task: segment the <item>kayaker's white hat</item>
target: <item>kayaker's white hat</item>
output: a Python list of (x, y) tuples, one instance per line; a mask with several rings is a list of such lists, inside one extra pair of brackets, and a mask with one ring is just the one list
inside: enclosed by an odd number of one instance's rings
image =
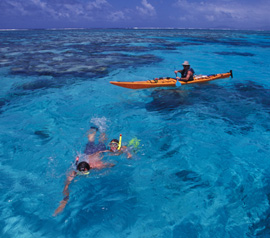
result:
[(185, 66), (189, 66), (190, 65), (188, 61), (183, 61), (185, 62), (181, 65)]

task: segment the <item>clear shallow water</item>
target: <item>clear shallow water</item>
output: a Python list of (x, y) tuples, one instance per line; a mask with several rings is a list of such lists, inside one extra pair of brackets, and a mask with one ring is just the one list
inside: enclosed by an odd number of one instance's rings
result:
[[(270, 116), (269, 65), (270, 32), (185, 30), (120, 30), (11, 31), (0, 32), (0, 66), (1, 84), (0, 105), (1, 147), (0, 183), (1, 193), (0, 202), (1, 210), (0, 229), (1, 237), (205, 237), (270, 237), (269, 226), (269, 196), (270, 192), (269, 167)], [(61, 200), (66, 174), (76, 155), (82, 153), (87, 140), (86, 135), (88, 128), (96, 123), (103, 123), (108, 139), (117, 138), (122, 132), (124, 145), (136, 136), (140, 141), (140, 149), (131, 161), (123, 157), (104, 157), (117, 165), (111, 169), (91, 173), (90, 178), (80, 178), (70, 186), (71, 193), (70, 200), (64, 212), (55, 218), (51, 216)], [(197, 74), (223, 73), (233, 69), (234, 78), (219, 80), (211, 83), (177, 88), (165, 88), (146, 90), (130, 90), (110, 85), (109, 80), (144, 80), (164, 76), (174, 76), (174, 69), (180, 69), (183, 60), (189, 60)]]

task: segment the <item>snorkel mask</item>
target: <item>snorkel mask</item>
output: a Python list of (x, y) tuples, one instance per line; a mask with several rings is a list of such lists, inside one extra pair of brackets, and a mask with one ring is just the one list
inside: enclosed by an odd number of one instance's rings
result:
[(79, 158), (77, 155), (75, 164), (76, 166), (78, 176), (79, 175), (88, 175), (90, 172), (91, 167), (90, 166), (87, 162), (83, 161), (79, 163), (78, 164)]
[(109, 144), (110, 150), (113, 152), (119, 151), (121, 148), (122, 136), (120, 133), (119, 140), (115, 139), (112, 140)]

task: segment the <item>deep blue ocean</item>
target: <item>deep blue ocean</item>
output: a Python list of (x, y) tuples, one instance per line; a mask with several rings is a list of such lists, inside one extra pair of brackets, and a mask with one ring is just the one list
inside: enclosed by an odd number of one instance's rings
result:
[[(26, 30), (0, 31), (0, 182), (0, 237), (5, 238), (56, 238), (157, 238), (270, 237), (270, 73), (270, 32), (260, 31), (129, 29), (76, 29), (70, 30)], [(108, 137), (106, 143), (122, 134), (122, 144), (128, 146), (133, 155), (133, 159), (127, 159), (125, 155), (117, 156), (105, 156), (102, 160), (116, 164), (112, 168), (91, 172), (88, 177), (78, 177), (70, 186), (70, 199), (64, 211), (54, 218), (53, 214), (63, 197), (62, 193), (66, 177), (77, 155), (83, 154), (87, 138), (87, 132), (91, 126), (97, 126), (99, 130), (97, 136), (104, 131)], [(233, 78), (222, 79), (202, 84), (184, 85), (179, 87), (133, 90), (110, 85), (109, 81), (136, 81), (164, 77), (175, 77), (174, 70), (181, 69), (185, 60), (189, 61), (196, 74), (210, 74), (223, 73), (233, 70)], [(139, 146), (129, 142), (137, 140)]]

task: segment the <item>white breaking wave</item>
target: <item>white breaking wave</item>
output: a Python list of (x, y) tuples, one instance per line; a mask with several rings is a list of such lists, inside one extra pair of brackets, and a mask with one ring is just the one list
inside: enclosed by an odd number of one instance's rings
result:
[(95, 117), (91, 119), (90, 122), (91, 123), (95, 125), (97, 128), (98, 126), (98, 128), (101, 133), (104, 133), (106, 130), (108, 126), (107, 125), (108, 119), (105, 117), (97, 118), (99, 117)]

